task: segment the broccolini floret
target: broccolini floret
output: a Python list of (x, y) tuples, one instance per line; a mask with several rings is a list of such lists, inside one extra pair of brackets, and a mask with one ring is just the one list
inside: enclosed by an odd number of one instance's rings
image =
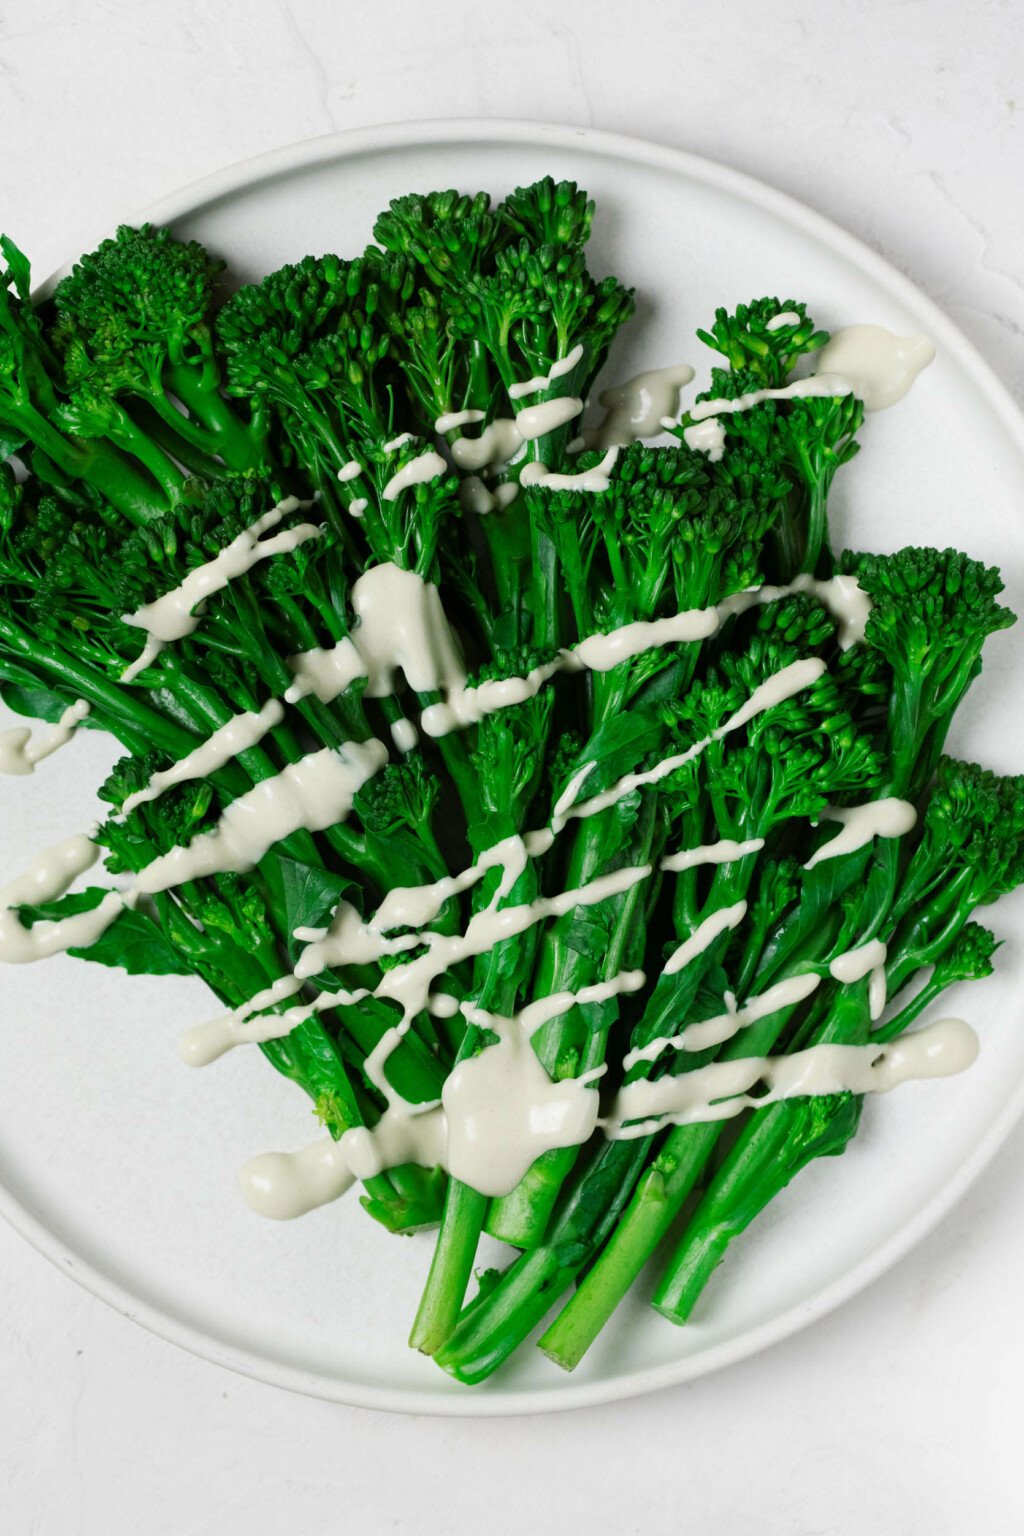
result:
[[(63, 416), (84, 437), (107, 437), (138, 457), (146, 429), (131, 417), (140, 404), (152, 411), (161, 424), (155, 436), (163, 452), (207, 474), (221, 463), (230, 471), (247, 471), (267, 467), (266, 420), (246, 420), (235, 412), (222, 391), (222, 365), (212, 335), (217, 279), (225, 264), (213, 260), (197, 241), (176, 241), (168, 229), (138, 228), (124, 227), (77, 263), (55, 289), (52, 302), (58, 316), (49, 334), (72, 396)], [(155, 447), (149, 451), (157, 474)]]
[(955, 550), (912, 546), (890, 555), (844, 555), (840, 568), (855, 577), (872, 602), (866, 633), (867, 644), (882, 654), (892, 671), (893, 685), (889, 708), (889, 737), (896, 785), (916, 794), (932, 774), (954, 712), (981, 667), (981, 651), (988, 636), (1014, 624), (1016, 615), (996, 601), (1004, 586), (997, 571)]

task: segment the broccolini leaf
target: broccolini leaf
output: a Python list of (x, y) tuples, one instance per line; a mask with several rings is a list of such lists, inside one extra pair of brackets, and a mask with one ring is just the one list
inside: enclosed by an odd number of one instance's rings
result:
[(289, 953), (294, 962), (303, 943), (294, 937), (296, 929), (321, 927), (345, 894), (354, 890), (351, 880), (333, 874), (323, 868), (280, 856), (268, 869), (276, 909), (279, 913)]
[[(49, 723), (56, 723), (68, 708), (68, 700), (44, 688), (21, 685), (11, 682), (1, 682), (0, 687), (0, 698), (14, 713)], [(85, 727), (90, 723), (87, 718), (79, 723)]]
[[(120, 968), (131, 974), (168, 975), (190, 975), (192, 970), (185, 957), (172, 944), (158, 923), (143, 910), (126, 908), (90, 947), (69, 949), (67, 954), (110, 967)], [(102, 887), (92, 887), (73, 893), (53, 902), (21, 906), (22, 921), (58, 920), (95, 909), (110, 892)]]

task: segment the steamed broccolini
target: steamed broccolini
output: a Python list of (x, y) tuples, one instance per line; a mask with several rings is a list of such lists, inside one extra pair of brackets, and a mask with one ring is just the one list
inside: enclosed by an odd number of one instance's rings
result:
[[(721, 1119), (618, 1114), (616, 1108), (701, 1081), (686, 1074), (836, 1044), (884, 1048), (953, 984), (991, 974), (998, 939), (971, 916), (1024, 880), (1023, 784), (942, 756), (952, 714), (980, 669), (984, 640), (1011, 623), (998, 573), (950, 549), (832, 556), (825, 503), (835, 474), (855, 456), (864, 410), (852, 383), (802, 393), (792, 376), (827, 344), (802, 303), (766, 298), (720, 310), (699, 337), (718, 355), (708, 387), (680, 417), (672, 445), (607, 448), (581, 415), (634, 294), (586, 264), (595, 204), (573, 183), (545, 179), (500, 201), (448, 191), (396, 198), (358, 257), (309, 256), (222, 300), (219, 260), (166, 230), (121, 228), (35, 304), (26, 259), (4, 236), (0, 310), (0, 694), (15, 711), (54, 723), (79, 701), (126, 752), (99, 793), (110, 814), (93, 836), (110, 874), (134, 880), (154, 861), (229, 835), (230, 810), (293, 797), (265, 852), (133, 900), (74, 954), (131, 971), (196, 973), (230, 1012), (192, 1038), (193, 1060), (209, 1059), (251, 1031), (271, 1064), (307, 1094), (312, 1114), (361, 1175), (367, 1211), (396, 1233), (440, 1228), (412, 1341), (463, 1382), (490, 1375), (577, 1282), (540, 1346), (567, 1369), (577, 1363), (698, 1187), (702, 1192), (654, 1295), (659, 1312), (683, 1323), (731, 1241), (809, 1160), (842, 1151), (859, 1124), (863, 1097), (848, 1090), (806, 1094), (746, 1110), (724, 1152)], [(501, 1194), (414, 1159), (455, 1139), (455, 1085), (514, 1051), (597, 1132), (548, 1142)], [(145, 653), (146, 618), (271, 514), (282, 540), (271, 557), (242, 560)], [(393, 745), (388, 763), (354, 785), (338, 816), (312, 818), (301, 776), (377, 739)], [(98, 886), (30, 904), (15, 881), (0, 919), (30, 953), (34, 923), (97, 914), (110, 892)], [(375, 660), (368, 582), (385, 567), (396, 572), (393, 651)], [(483, 1231), (522, 1251), (466, 1301)], [(299, 541), (293, 495), (319, 526)], [(442, 671), (407, 646), (448, 647)], [(844, 605), (852, 589), (866, 605), (859, 632)], [(871, 817), (902, 805), (897, 831)]]

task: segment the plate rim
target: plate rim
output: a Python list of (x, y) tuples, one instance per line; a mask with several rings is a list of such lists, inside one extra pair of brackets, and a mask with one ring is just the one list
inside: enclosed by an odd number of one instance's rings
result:
[[(692, 1356), (601, 1380), (540, 1389), (432, 1390), (367, 1384), (313, 1373), (224, 1342), (138, 1296), (51, 1232), (45, 1223), (0, 1182), (0, 1216), (56, 1268), (125, 1317), (192, 1354), (257, 1381), (346, 1406), (441, 1417), (507, 1417), (591, 1407), (637, 1397), (702, 1377), (767, 1349), (829, 1314), (875, 1281), (917, 1245), (957, 1205), (1024, 1115), (1024, 1076), (998, 1116), (950, 1180), (909, 1221), (816, 1295), (722, 1343)], [(716, 187), (775, 214), (847, 259), (919, 315), (995, 411), (1020, 453), (1024, 454), (1024, 414), (1001, 379), (956, 324), (917, 284), (855, 235), (796, 198), (747, 173), (695, 153), (638, 136), (573, 125), (523, 119), (466, 117), (402, 120), (329, 133), (246, 157), (186, 184), (146, 206), (125, 221), (167, 224), (196, 213), (254, 182), (276, 179), (323, 163), (396, 148), (467, 142), (543, 145), (620, 158)], [(45, 295), (68, 268), (59, 267), (38, 286)]]

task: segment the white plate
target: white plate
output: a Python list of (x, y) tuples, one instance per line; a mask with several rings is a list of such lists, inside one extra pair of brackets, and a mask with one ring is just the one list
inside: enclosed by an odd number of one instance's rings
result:
[[(430, 1253), (430, 1238), (395, 1241), (348, 1200), (291, 1224), (266, 1224), (245, 1208), (234, 1170), (258, 1149), (301, 1146), (316, 1131), (302, 1095), (274, 1075), (257, 1052), (238, 1051), (201, 1074), (186, 1070), (176, 1056), (179, 1030), (210, 1010), (203, 986), (180, 978), (132, 978), (66, 959), (4, 973), (0, 1030), (0, 1209), (25, 1236), (81, 1283), (157, 1333), (244, 1373), (300, 1391), (377, 1408), (446, 1414), (531, 1413), (623, 1398), (699, 1375), (775, 1342), (834, 1307), (892, 1264), (946, 1212), (998, 1146), (1024, 1104), (1021, 929), (1024, 900), (1001, 903), (994, 922), (1006, 942), (995, 978), (951, 1000), (982, 1027), (983, 1055), (966, 1078), (909, 1087), (868, 1107), (860, 1135), (844, 1157), (812, 1166), (733, 1249), (688, 1328), (674, 1329), (633, 1296), (571, 1379), (529, 1347), (492, 1385), (462, 1389), (404, 1344)], [(373, 216), (396, 193), (452, 185), (501, 193), (546, 173), (578, 179), (599, 200), (592, 261), (639, 288), (639, 314), (615, 353), (614, 373), (685, 359), (707, 365), (692, 333), (716, 308), (765, 293), (805, 299), (826, 328), (863, 320), (932, 335), (940, 355), (899, 409), (868, 419), (862, 457), (840, 477), (832, 513), (837, 542), (888, 550), (906, 542), (956, 542), (1003, 567), (1012, 605), (1024, 612), (1024, 543), (1019, 536), (1024, 480), (1023, 424), (1006, 392), (946, 316), (879, 257), (805, 207), (741, 175), (677, 151), (580, 129), (509, 123), (452, 122), (387, 127), (315, 141), (249, 161), (183, 191), (146, 214), (225, 253), (235, 274), (252, 278), (312, 250), (357, 251), (370, 235)], [(96, 813), (91, 794), (111, 757), (101, 740), (85, 735), (32, 779), (4, 782), (1, 880), (16, 872), (39, 846), (87, 826)], [(1024, 767), (1022, 641), (1014, 630), (991, 640), (985, 676), (960, 714), (952, 745), (1003, 771)]]

